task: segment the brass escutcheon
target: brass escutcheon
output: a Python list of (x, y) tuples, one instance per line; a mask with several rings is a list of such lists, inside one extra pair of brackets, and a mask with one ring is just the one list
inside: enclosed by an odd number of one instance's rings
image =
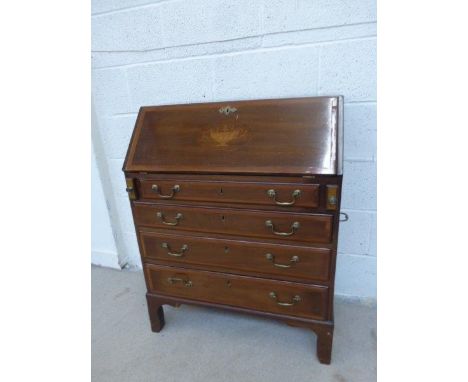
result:
[(220, 111), (218, 112), (227, 116), (228, 115), (236, 112), (238, 110), (235, 107), (227, 106), (223, 107), (222, 107), (217, 111)]

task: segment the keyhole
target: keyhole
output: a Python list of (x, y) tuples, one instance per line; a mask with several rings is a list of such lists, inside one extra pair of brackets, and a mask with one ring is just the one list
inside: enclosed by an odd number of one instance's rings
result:
[(221, 187), (219, 193), (221, 195), (223, 195), (223, 190)]
[(224, 224), (225, 221), (225, 217), (226, 216), (222, 215), (221, 219)]
[(224, 248), (224, 252), (227, 253), (229, 252), (229, 249), (226, 245)]
[(229, 279), (226, 283), (228, 288), (231, 288), (231, 284), (232, 285), (230, 280)]

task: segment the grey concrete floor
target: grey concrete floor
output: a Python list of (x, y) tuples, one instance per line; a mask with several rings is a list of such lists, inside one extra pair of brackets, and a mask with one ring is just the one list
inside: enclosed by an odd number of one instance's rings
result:
[(146, 308), (144, 279), (141, 272), (123, 271), (92, 267), (92, 381), (97, 382), (113, 381), (164, 382), (228, 381), (243, 382), (302, 382), (308, 381), (363, 382), (376, 380), (376, 311), (374, 307), (339, 300), (335, 301), (335, 332), (331, 365), (321, 365), (316, 358), (315, 349), (316, 338), (312, 331), (291, 327), (277, 321), (219, 310), (183, 305), (179, 308), (165, 307), (166, 326), (159, 334), (151, 332)]

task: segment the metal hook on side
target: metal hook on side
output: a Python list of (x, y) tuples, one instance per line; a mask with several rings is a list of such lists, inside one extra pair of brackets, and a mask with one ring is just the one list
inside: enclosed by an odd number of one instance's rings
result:
[(341, 212), (340, 211), (340, 216), (343, 215), (344, 217), (343, 219), (340, 217), (340, 222), (345, 222), (349, 220), (349, 217), (347, 213)]

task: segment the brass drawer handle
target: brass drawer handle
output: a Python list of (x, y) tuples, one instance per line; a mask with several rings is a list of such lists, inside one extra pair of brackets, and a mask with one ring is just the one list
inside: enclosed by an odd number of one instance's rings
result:
[(292, 201), (290, 202), (281, 202), (276, 200), (276, 191), (273, 189), (269, 189), (267, 192), (267, 194), (271, 199), (272, 197), (277, 205), (286, 206), (290, 206), (295, 204), (296, 200), (296, 198), (300, 197), (301, 193), (300, 189), (299, 191), (298, 189), (293, 191), (292, 196)]
[(175, 222), (167, 222), (166, 223), (165, 218), (162, 212), (157, 212), (157, 217), (161, 220), (163, 224), (171, 226), (175, 226), (178, 225), (179, 221), (179, 220), (183, 218), (183, 216), (181, 213), (177, 213), (175, 217)]
[[(302, 301), (301, 297), (299, 295), (295, 295), (292, 300), (292, 302), (284, 302), (276, 301), (277, 305), (284, 306), (293, 306), (298, 303)], [(278, 298), (276, 293), (274, 292), (270, 292), (269, 295), (272, 299), (277, 300)]]
[(186, 287), (191, 287), (193, 286), (192, 281), (183, 279), (183, 278), (174, 277), (170, 277), (166, 280), (171, 284), (176, 284), (174, 283), (181, 282)]
[(172, 191), (171, 194), (167, 195), (162, 195), (160, 192), (159, 186), (157, 184), (153, 184), (151, 188), (153, 192), (157, 194), (160, 198), (169, 199), (173, 198), (176, 195), (174, 194), (180, 191), (180, 186), (178, 185), (177, 184), (172, 187)]
[(289, 232), (279, 232), (275, 230), (273, 222), (270, 220), (266, 220), (265, 223), (266, 227), (271, 228), (272, 232), (276, 235), (281, 236), (290, 236), (294, 234), (300, 227), (300, 223), (298, 222), (294, 222), (291, 226), (291, 231)]
[(281, 264), (275, 263), (275, 256), (270, 253), (268, 253), (265, 255), (267, 260), (271, 261), (275, 267), (282, 268), (289, 268), (300, 260), (298, 256), (292, 256), (290, 260), (290, 264)]
[(168, 250), (167, 255), (175, 257), (181, 257), (183, 256), (185, 251), (188, 249), (188, 245), (184, 244), (181, 248), (180, 252), (179, 253), (175, 253), (171, 252), (171, 250), (169, 244), (165, 242), (164, 242), (161, 244), (162, 248), (163, 248)]

